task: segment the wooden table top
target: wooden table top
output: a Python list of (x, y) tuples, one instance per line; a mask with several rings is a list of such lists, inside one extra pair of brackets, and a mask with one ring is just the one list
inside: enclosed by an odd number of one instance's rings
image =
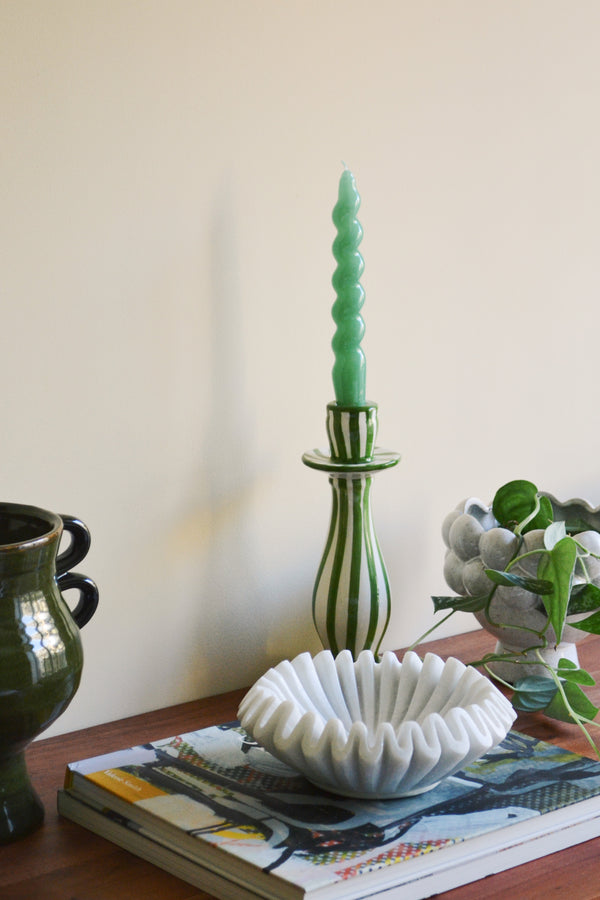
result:
[[(212, 900), (212, 896), (182, 881), (58, 815), (56, 811), (56, 791), (62, 786), (66, 764), (72, 761), (108, 752), (234, 719), (243, 689), (35, 742), (27, 751), (28, 765), (32, 780), (45, 806), (46, 816), (43, 827), (21, 841), (0, 848), (0, 897), (4, 900), (107, 900)], [(523, 900), (563, 896), (573, 900), (597, 900), (600, 896), (600, 837), (487, 878), (484, 888), (481, 881), (437, 895), (440, 900), (504, 900), (508, 897)], [(591, 757), (593, 752), (576, 726), (551, 721), (538, 714), (519, 715), (515, 729)], [(493, 640), (482, 630), (431, 642), (419, 648), (420, 654), (429, 649), (445, 658), (451, 654), (467, 662), (493, 649)], [(600, 681), (600, 637), (587, 637), (579, 646), (580, 663)], [(588, 692), (592, 700), (600, 707), (600, 685)]]

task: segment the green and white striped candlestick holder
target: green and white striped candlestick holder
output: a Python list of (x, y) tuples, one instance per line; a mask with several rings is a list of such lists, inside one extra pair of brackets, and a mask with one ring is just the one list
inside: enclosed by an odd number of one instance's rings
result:
[(313, 620), (323, 646), (336, 654), (348, 648), (356, 659), (361, 650), (370, 649), (377, 655), (390, 618), (391, 600), (388, 576), (373, 524), (370, 499), (372, 477), (376, 472), (397, 465), (400, 454), (375, 447), (378, 425), (376, 404), (349, 407), (333, 402), (327, 405), (327, 430), (330, 454), (316, 450), (303, 454), (302, 460), (307, 466), (328, 473), (332, 491), (332, 515), (324, 552), (318, 571), (313, 592)]

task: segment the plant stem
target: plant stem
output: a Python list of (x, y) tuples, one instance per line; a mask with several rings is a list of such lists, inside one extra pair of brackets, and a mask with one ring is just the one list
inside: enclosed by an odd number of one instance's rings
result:
[(596, 756), (600, 759), (600, 751), (588, 731), (585, 724), (598, 726), (599, 724), (587, 718), (580, 716), (572, 707), (563, 688), (562, 682), (555, 670), (544, 661), (540, 652), (536, 648), (536, 655), (540, 663), (549, 673), (551, 678), (554, 682), (562, 698), (565, 708), (575, 724), (579, 727)]
[(430, 628), (408, 647), (407, 652), (411, 651), (421, 643), (434, 631), (450, 618), (454, 614), (455, 610), (451, 610), (441, 621), (437, 622)]
[(519, 538), (522, 534), (523, 530), (529, 522), (533, 520), (538, 513), (540, 509), (540, 497), (539, 493), (536, 493), (535, 498), (535, 506), (532, 512), (522, 521), (515, 527), (514, 532)]

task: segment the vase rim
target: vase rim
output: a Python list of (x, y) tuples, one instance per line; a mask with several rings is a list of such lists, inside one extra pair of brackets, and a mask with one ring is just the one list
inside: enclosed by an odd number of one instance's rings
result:
[(62, 532), (62, 520), (59, 515), (43, 508), (26, 504), (10, 502), (0, 502), (0, 553), (12, 552), (16, 549), (24, 550), (47, 543), (59, 538)]

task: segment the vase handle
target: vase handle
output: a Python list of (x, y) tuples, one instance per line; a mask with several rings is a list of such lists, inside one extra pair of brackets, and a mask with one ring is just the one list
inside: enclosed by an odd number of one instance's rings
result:
[(94, 581), (86, 576), (76, 572), (69, 571), (72, 567), (82, 561), (87, 554), (91, 544), (91, 538), (89, 530), (85, 524), (77, 518), (61, 514), (64, 530), (70, 533), (71, 541), (67, 549), (56, 558), (56, 578), (58, 586), (61, 592), (68, 589), (77, 589), (80, 593), (80, 598), (72, 614), (73, 619), (80, 629), (92, 618), (96, 610), (99, 598), (98, 589)]

